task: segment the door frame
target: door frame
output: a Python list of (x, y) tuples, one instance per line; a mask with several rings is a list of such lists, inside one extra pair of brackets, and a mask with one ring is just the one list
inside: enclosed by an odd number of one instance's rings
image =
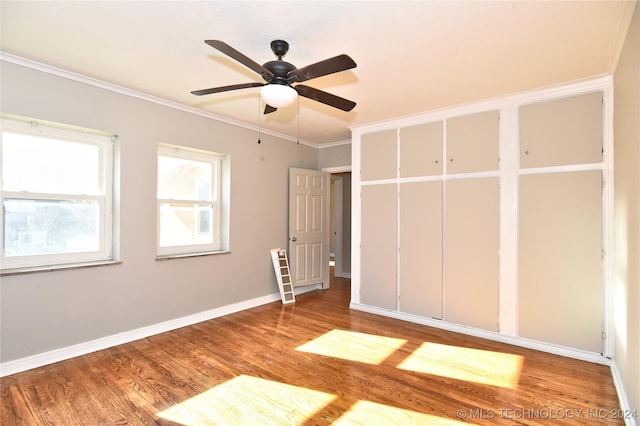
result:
[[(334, 258), (335, 262), (334, 273), (334, 277), (342, 277), (344, 274), (342, 269), (343, 265), (343, 256), (344, 254), (342, 249), (344, 240), (344, 236), (342, 223), (336, 225), (336, 236), (335, 241), (336, 249), (334, 253)], [(352, 172), (352, 165), (345, 165), (347, 166), (328, 167), (322, 168), (322, 171), (330, 174), (348, 173)], [(341, 210), (337, 212), (336, 219), (336, 223), (338, 220), (343, 220), (343, 211)], [(344, 205), (342, 199), (338, 202), (336, 202), (336, 208), (343, 209)], [(337, 248), (339, 244), (340, 249)], [(328, 232), (331, 232), (330, 228)]]
[(342, 277), (343, 249), (343, 185), (344, 181), (342, 177), (336, 177), (335, 181), (332, 184), (332, 189), (334, 198), (335, 220), (335, 224), (334, 229), (335, 233), (334, 240), (334, 277)]

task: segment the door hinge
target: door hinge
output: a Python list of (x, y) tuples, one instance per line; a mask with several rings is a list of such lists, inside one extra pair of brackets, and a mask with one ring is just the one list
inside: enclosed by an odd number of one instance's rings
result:
[(602, 340), (606, 340), (607, 336), (606, 337), (606, 332), (603, 331), (602, 334)]

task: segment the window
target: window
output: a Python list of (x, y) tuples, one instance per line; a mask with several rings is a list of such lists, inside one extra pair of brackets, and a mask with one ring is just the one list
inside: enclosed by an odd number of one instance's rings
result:
[(226, 155), (174, 146), (160, 145), (158, 149), (157, 167), (158, 173), (157, 178), (158, 256), (165, 257), (228, 251), (228, 183), (230, 158)]
[(1, 238), (2, 242), (2, 269), (28, 268), (112, 260), (113, 148), (115, 137), (67, 128), (60, 128), (24, 121), (3, 119), (0, 143), (1, 160), (0, 164), (2, 216)]

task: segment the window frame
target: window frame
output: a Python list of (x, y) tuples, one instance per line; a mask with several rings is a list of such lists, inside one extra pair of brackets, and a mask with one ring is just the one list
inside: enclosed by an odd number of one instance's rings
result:
[[(19, 270), (55, 269), (75, 265), (91, 264), (114, 261), (113, 255), (114, 251), (114, 170), (115, 164), (114, 157), (116, 136), (96, 131), (35, 120), (7, 118), (3, 116), (1, 120), (2, 126), (0, 133), (0, 206), (3, 208), (0, 227), (0, 271), (4, 273)], [(3, 171), (3, 141), (5, 133), (9, 133), (40, 136), (57, 141), (78, 143), (88, 145), (97, 146), (99, 151), (99, 170), (97, 170), (100, 190), (99, 194), (77, 194), (70, 192), (55, 193), (31, 192), (27, 190), (13, 191), (5, 190)], [(97, 250), (60, 253), (13, 255), (5, 256), (5, 233), (4, 204), (5, 200), (50, 201), (93, 201), (98, 203), (98, 245)]]
[[(228, 185), (230, 155), (182, 146), (166, 144), (158, 144), (156, 159), (156, 236), (156, 255), (158, 259), (193, 256), (222, 253), (228, 252)], [(160, 173), (159, 160), (161, 156), (208, 163), (212, 165), (211, 182), (211, 200), (198, 199), (195, 197), (190, 199), (160, 198)], [(178, 204), (193, 205), (196, 214), (202, 206), (211, 206), (212, 242), (203, 244), (161, 245), (161, 205), (168, 204)], [(199, 232), (199, 217), (194, 218), (194, 232)]]

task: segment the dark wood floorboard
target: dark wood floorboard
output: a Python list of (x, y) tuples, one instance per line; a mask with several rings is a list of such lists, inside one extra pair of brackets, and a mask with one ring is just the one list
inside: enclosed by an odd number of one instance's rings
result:
[[(624, 424), (617, 416), (619, 403), (608, 367), (445, 331), (349, 309), (350, 281), (334, 278), (331, 289), (298, 296), (295, 304), (273, 303), (0, 379), (0, 425), (194, 425), (213, 424), (236, 425), (310, 425), (349, 424), (374, 425), (441, 424), (514, 424), (543, 425)], [(449, 365), (449, 371), (422, 370), (419, 362), (409, 369), (399, 367), (415, 357), (423, 344), (431, 345), (427, 357), (435, 357), (435, 365)], [(332, 355), (295, 349), (303, 344), (333, 341)], [(371, 356), (378, 355), (379, 345), (391, 347), (377, 363), (368, 363)], [(509, 359), (522, 359), (521, 368), (510, 376)], [(366, 340), (372, 336), (387, 338), (383, 343)], [(475, 354), (490, 355), (476, 361)], [(458, 351), (466, 353), (462, 358), (455, 358)]]

